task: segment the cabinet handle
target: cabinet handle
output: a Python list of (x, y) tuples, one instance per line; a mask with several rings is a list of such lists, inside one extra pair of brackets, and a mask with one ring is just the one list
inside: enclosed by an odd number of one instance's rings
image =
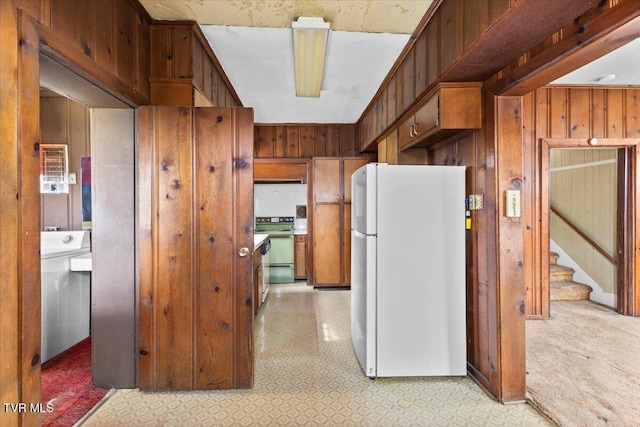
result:
[(417, 121), (414, 125), (414, 137), (417, 137), (419, 135), (418, 128), (418, 124)]
[(410, 128), (410, 137), (413, 138), (417, 135), (414, 134), (414, 125), (411, 125)]

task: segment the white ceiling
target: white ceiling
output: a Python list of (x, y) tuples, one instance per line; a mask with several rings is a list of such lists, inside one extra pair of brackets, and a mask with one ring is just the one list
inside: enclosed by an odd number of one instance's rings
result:
[[(589, 85), (610, 85), (635, 86), (640, 85), (640, 39), (636, 39), (612, 52), (552, 82), (554, 84)], [(605, 76), (615, 76), (611, 81), (607, 79), (600, 81)]]
[(356, 123), (409, 39), (409, 35), (395, 34), (329, 31), (324, 78), (319, 98), (295, 97), (292, 38), (291, 29), (243, 27), (231, 27), (203, 25), (202, 29), (243, 104), (254, 108), (254, 122), (259, 123)]
[[(192, 19), (198, 22), (244, 106), (254, 107), (254, 122), (259, 123), (355, 123), (369, 103), (433, 0), (255, 0), (251, 1), (195, 0), (141, 0), (142, 4), (154, 19)], [(321, 17), (331, 24), (321, 94), (319, 98), (304, 98), (295, 96), (291, 22), (301, 16)]]

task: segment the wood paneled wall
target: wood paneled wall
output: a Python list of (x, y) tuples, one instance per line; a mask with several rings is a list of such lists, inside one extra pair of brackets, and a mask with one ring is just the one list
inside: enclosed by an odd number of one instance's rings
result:
[[(327, 125), (321, 124), (261, 125), (255, 125), (254, 150), (254, 158), (301, 158), (324, 157), (352, 157), (360, 155), (357, 145), (356, 136), (356, 125), (331, 124)], [(369, 156), (366, 152), (363, 156)]]
[[(23, 22), (18, 14), (13, 1), (0, 1), (0, 90), (0, 267), (0, 374), (0, 402), (12, 403), (38, 404), (40, 400), (41, 297), (39, 284), (40, 280), (40, 218), (39, 167), (37, 145), (40, 141), (39, 105), (38, 36), (33, 25)], [(10, 426), (37, 426), (41, 422), (38, 412), (22, 412), (2, 411), (0, 423)]]
[[(44, 42), (59, 54), (61, 54), (94, 78), (110, 87), (114, 91), (121, 93), (139, 105), (149, 104), (149, 25), (152, 19), (136, 0), (79, 1), (69, 0), (13, 0), (16, 5), (41, 22), (45, 28), (52, 31), (43, 36)], [(46, 40), (53, 37), (57, 40)]]
[(504, 190), (521, 190), (523, 179), (521, 174), (522, 132), (521, 100), (517, 97), (495, 97), (485, 94), (485, 123), (484, 130), (471, 133), (435, 147), (429, 151), (429, 164), (466, 166), (466, 194), (484, 194), (484, 206), (482, 210), (471, 211), (472, 227), (467, 233), (467, 308), (468, 326), (467, 333), (469, 370), (476, 379), (480, 383), (501, 401), (516, 401), (524, 399), (525, 387), (524, 307), (525, 295), (523, 284), (523, 246), (522, 219), (504, 217)]
[(546, 213), (541, 210), (542, 179), (540, 167), (541, 157), (540, 141), (544, 138), (567, 139), (584, 139), (584, 147), (589, 147), (585, 140), (592, 137), (619, 139), (638, 138), (640, 134), (640, 89), (567, 87), (546, 87), (537, 90), (523, 97), (524, 141), (523, 174), (525, 178), (523, 189), (523, 218), (525, 222), (525, 286), (527, 290), (526, 308), (528, 317), (539, 318), (549, 317), (548, 289), (544, 288), (543, 270), (548, 267), (540, 253), (546, 243), (543, 238), (543, 231), (539, 225), (542, 217)]
[(198, 25), (193, 21), (157, 21), (151, 24), (150, 35), (150, 66), (151, 100), (154, 105), (194, 105), (194, 88), (202, 94), (209, 102), (210, 106), (222, 107), (227, 106), (238, 106), (242, 104)]

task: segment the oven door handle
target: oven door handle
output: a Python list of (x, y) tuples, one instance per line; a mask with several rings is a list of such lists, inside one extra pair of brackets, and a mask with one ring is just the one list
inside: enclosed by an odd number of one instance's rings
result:
[(293, 238), (293, 235), (274, 235), (270, 234), (269, 237), (271, 239), (280, 238), (284, 239), (285, 238)]

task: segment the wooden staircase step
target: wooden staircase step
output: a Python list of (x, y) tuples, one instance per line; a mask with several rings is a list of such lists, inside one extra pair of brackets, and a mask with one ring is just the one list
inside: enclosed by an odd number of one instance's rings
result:
[(557, 265), (557, 261), (559, 257), (559, 254), (555, 252), (550, 251), (549, 253), (550, 259), (550, 265)]
[(572, 281), (575, 270), (569, 267), (562, 266), (560, 265), (554, 264), (550, 266), (550, 282), (555, 282)]
[(563, 300), (588, 300), (593, 289), (587, 285), (571, 281), (550, 281), (550, 298), (552, 301)]

